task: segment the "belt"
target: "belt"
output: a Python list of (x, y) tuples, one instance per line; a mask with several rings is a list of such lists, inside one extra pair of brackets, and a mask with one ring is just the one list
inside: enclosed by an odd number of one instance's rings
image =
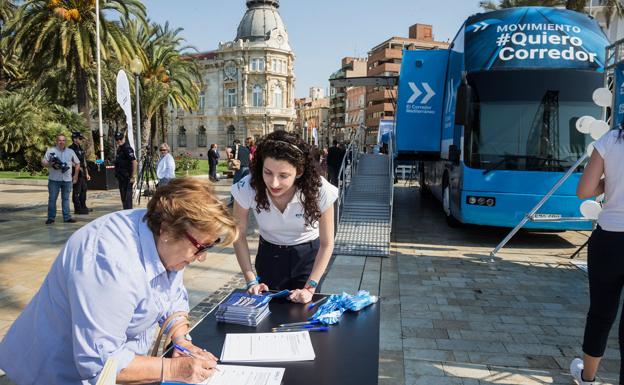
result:
[(260, 235), (259, 242), (267, 245), (281, 249), (287, 249), (299, 246), (310, 244), (315, 241), (316, 241), (316, 239), (299, 244), (295, 245), (279, 245), (271, 243), (266, 240), (261, 236)]

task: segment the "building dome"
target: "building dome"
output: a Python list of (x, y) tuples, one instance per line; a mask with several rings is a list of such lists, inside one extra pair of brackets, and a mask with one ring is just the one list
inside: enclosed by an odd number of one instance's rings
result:
[(254, 41), (258, 41), (267, 40), (271, 31), (278, 29), (285, 31), (286, 29), (278, 10), (279, 4), (279, 0), (248, 0), (246, 3), (248, 8), (239, 25), (237, 30), (237, 34), (235, 41), (240, 39)]

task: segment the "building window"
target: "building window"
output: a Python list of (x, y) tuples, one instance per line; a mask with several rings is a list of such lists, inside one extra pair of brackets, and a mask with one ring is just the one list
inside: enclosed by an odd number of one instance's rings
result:
[(252, 58), (251, 61), (251, 71), (264, 71), (265, 67), (265, 63), (264, 58)]
[(233, 143), (236, 137), (236, 133), (235, 128), (234, 126), (230, 125), (227, 130), (226, 142), (226, 146), (231, 146)]
[(283, 106), (283, 94), (282, 90), (280, 86), (276, 86), (273, 93), (273, 107), (276, 108), (282, 108)]
[(272, 59), (272, 71), (274, 72), (278, 72), (278, 60), (276, 59)]
[(198, 147), (207, 147), (207, 139), (206, 128), (202, 125), (201, 125), (198, 130), (198, 135), (197, 139)]
[(205, 94), (203, 91), (199, 93), (198, 108), (198, 112), (201, 114), (203, 114), (205, 109)]
[(261, 86), (256, 84), (253, 88), (252, 93), (252, 106), (255, 107), (260, 107), (264, 106), (263, 97), (263, 90)]
[(226, 92), (226, 107), (230, 107), (230, 108), (238, 106), (237, 105), (237, 92), (235, 88), (228, 88)]
[(186, 147), (187, 145), (186, 129), (182, 126), (183, 127), (180, 127), (178, 135), (178, 147)]

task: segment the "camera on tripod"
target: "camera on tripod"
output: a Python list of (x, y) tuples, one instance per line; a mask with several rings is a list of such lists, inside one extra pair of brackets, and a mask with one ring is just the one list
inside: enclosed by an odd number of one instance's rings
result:
[(56, 153), (50, 153), (49, 160), (50, 165), (51, 165), (53, 169), (59, 170), (63, 173), (67, 172), (70, 168), (67, 164), (66, 162), (62, 162), (55, 154)]

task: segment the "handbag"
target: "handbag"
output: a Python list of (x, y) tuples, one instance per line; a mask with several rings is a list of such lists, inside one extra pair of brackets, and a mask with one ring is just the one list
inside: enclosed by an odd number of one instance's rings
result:
[[(187, 312), (175, 312), (166, 319), (163, 323), (161, 327), (150, 354), (153, 357), (158, 357), (164, 353), (164, 349), (172, 342), (172, 337), (180, 328), (185, 326), (189, 328), (190, 324)], [(163, 337), (165, 337), (163, 347), (163, 351), (159, 353), (160, 348)], [(182, 317), (183, 318), (171, 326), (169, 326), (171, 323), (176, 321), (176, 319)], [(164, 331), (168, 329), (169, 327), (169, 332), (164, 336)]]

